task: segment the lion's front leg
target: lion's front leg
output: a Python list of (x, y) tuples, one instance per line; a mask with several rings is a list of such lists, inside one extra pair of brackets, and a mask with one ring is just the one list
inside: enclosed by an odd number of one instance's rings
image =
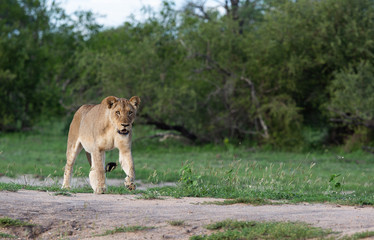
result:
[(120, 153), (119, 160), (122, 168), (125, 172), (127, 176), (124, 183), (126, 187), (130, 190), (135, 190), (136, 188), (136, 186), (134, 182), (135, 178), (135, 173), (133, 160), (132, 155), (130, 150), (126, 151), (120, 151)]
[(97, 152), (95, 153), (91, 153), (92, 159), (92, 164), (89, 176), (91, 186), (96, 194), (101, 194), (105, 192), (106, 190), (106, 184), (105, 167), (104, 169), (105, 161), (105, 152)]

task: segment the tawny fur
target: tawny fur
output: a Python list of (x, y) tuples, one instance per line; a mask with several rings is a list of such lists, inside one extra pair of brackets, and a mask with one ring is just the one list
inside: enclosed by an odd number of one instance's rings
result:
[(89, 177), (91, 186), (96, 194), (105, 193), (106, 189), (105, 162), (105, 151), (111, 150), (115, 148), (119, 149), (119, 161), (127, 176), (125, 179), (125, 186), (131, 190), (135, 190), (134, 178), (135, 180), (135, 173), (133, 160), (131, 152), (132, 127), (140, 102), (140, 98), (134, 95), (130, 100), (109, 96), (103, 100), (100, 104), (94, 105), (84, 105), (79, 108), (75, 114), (70, 126), (67, 144), (67, 150), (66, 155), (67, 161), (64, 175), (63, 188), (70, 188), (71, 175), (76, 158), (82, 149), (85, 149), (88, 161), (91, 166)]

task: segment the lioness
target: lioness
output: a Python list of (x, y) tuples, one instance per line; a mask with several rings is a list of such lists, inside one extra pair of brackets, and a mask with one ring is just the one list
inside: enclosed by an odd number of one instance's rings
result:
[(68, 136), (66, 156), (67, 160), (62, 188), (70, 188), (70, 183), (72, 170), (77, 156), (84, 147), (88, 161), (91, 166), (89, 177), (90, 184), (96, 194), (104, 193), (106, 191), (105, 160), (105, 151), (115, 148), (119, 148), (119, 161), (127, 176), (124, 183), (128, 189), (133, 190), (137, 187), (134, 185), (135, 174), (133, 160), (131, 152), (132, 127), (140, 102), (140, 97), (134, 96), (128, 100), (124, 98), (118, 98), (113, 96), (109, 96), (102, 100), (101, 104), (93, 105), (83, 105), (77, 110), (71, 123)]

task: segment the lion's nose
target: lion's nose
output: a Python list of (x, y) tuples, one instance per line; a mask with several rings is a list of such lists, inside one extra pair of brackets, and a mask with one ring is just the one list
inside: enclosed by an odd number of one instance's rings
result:
[(131, 124), (120, 124), (124, 127), (127, 127)]

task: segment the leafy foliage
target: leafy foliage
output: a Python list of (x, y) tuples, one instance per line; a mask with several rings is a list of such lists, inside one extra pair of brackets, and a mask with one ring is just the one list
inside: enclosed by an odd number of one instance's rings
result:
[(370, 121), (374, 119), (374, 98), (372, 93), (374, 92), (374, 83), (373, 79), (374, 75), (374, 68), (370, 62), (361, 62), (356, 66), (351, 66), (336, 73), (334, 80), (331, 85), (331, 106), (335, 111), (331, 113), (340, 116), (349, 121), (364, 121), (361, 123), (365, 124), (365, 121)]
[[(206, 7), (198, 1), (190, 1), (179, 10), (172, 1), (165, 1), (159, 13), (145, 12), (148, 18), (141, 22), (133, 20), (115, 28), (101, 30), (91, 12), (77, 12), (77, 21), (72, 20), (57, 4), (47, 5), (45, 1), (34, 0), (22, 1), (8, 0), (1, 3), (0, 20), (1, 35), (0, 48), (0, 130), (24, 129), (33, 125), (40, 116), (60, 116), (64, 113), (70, 114), (83, 103), (100, 102), (105, 96), (112, 95), (127, 97), (137, 95), (142, 97), (141, 122), (177, 132), (193, 141), (222, 143), (224, 139), (252, 142), (282, 149), (314, 148), (331, 143), (342, 143), (340, 133), (345, 139), (358, 124), (372, 129), (373, 114), (372, 91), (374, 32), (374, 3), (369, 0), (315, 1), (311, 0), (289, 1), (225, 1), (224, 13)], [(370, 143), (372, 136), (369, 130), (365, 142)]]

